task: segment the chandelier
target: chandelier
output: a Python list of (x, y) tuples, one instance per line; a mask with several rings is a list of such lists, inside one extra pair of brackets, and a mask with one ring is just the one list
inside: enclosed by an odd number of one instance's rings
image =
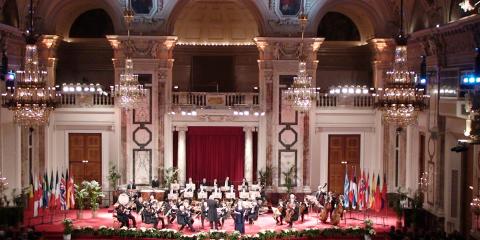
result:
[[(400, 126), (405, 126), (415, 124), (417, 120), (418, 113), (426, 108), (426, 100), (429, 96), (425, 94), (425, 89), (415, 87), (415, 80), (416, 76), (414, 72), (410, 71), (407, 64), (407, 38), (403, 32), (403, 24), (401, 24), (401, 29), (399, 34), (396, 39), (397, 45), (395, 51), (395, 57), (392, 70), (387, 72), (386, 84), (385, 88), (381, 88), (377, 90), (377, 106), (383, 113), (383, 121)], [(403, 1), (402, 0), (401, 15), (403, 16)], [(403, 22), (403, 17), (401, 18), (401, 22)]]
[(459, 4), (460, 8), (465, 12), (469, 12), (475, 10), (476, 7), (479, 6), (480, 6), (480, 1), (477, 0), (473, 1), (472, 0), (473, 4), (472, 5), (471, 0), (462, 0)]
[(284, 96), (287, 101), (292, 108), (297, 111), (302, 112), (308, 112), (312, 107), (314, 102), (316, 102), (316, 88), (312, 87), (312, 77), (308, 75), (307, 70), (307, 59), (303, 52), (305, 26), (306, 26), (308, 20), (307, 15), (303, 13), (303, 3), (302, 5), (302, 10), (299, 16), (299, 20), (302, 32), (299, 59), (298, 71), (297, 75), (294, 79), (293, 83), (291, 87), (284, 91)]
[(120, 76), (120, 80), (119, 84), (111, 87), (112, 93), (120, 107), (126, 109), (133, 109), (139, 105), (146, 95), (146, 91), (142, 85), (138, 81), (138, 75), (134, 74), (133, 67), (133, 61), (130, 57), (130, 25), (134, 18), (134, 16), (130, 0), (127, 0), (126, 7), (124, 14), (124, 18), (127, 24), (128, 35), (127, 46), (128, 50), (126, 55), (125, 66), (124, 72)]
[(23, 71), (17, 71), (17, 79), (15, 86), (7, 89), (7, 92), (2, 94), (4, 101), (3, 106), (14, 112), (14, 121), (23, 126), (38, 126), (48, 124), (50, 114), (55, 108), (59, 100), (60, 95), (54, 87), (47, 87), (47, 74), (45, 70), (40, 70), (38, 58), (38, 51), (35, 38), (32, 31), (33, 27), (33, 6), (30, 1), (30, 25), (27, 34), (27, 43), (26, 47)]

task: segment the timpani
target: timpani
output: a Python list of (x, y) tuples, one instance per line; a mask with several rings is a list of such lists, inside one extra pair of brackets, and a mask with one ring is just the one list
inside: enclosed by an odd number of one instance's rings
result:
[(154, 193), (153, 190), (145, 189), (144, 189), (140, 191), (141, 196), (144, 201), (149, 200), (151, 195), (155, 194)]
[(156, 200), (159, 201), (163, 201), (164, 199), (165, 192), (164, 190), (160, 190), (156, 189), (158, 190), (154, 190), (154, 195)]

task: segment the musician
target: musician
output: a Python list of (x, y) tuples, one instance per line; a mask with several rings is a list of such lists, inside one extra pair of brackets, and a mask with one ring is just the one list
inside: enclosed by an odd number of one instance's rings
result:
[(215, 188), (219, 186), (218, 185), (217, 179), (214, 179), (213, 185), (211, 185)]
[(254, 201), (252, 202), (252, 206), (249, 210), (248, 208), (248, 212), (246, 216), (246, 221), (247, 219), (250, 225), (253, 224), (254, 221), (258, 219), (259, 207), (256, 201)]
[(208, 208), (207, 203), (204, 199), (202, 199), (201, 206), (201, 215), (200, 213), (201, 223), (202, 229), (204, 229), (204, 220), (207, 218), (208, 214), (208, 210), (207, 212)]
[(330, 192), (330, 203), (331, 207), (329, 212), (330, 220), (332, 217), (332, 215), (336, 207), (338, 200), (338, 196), (337, 198), (336, 194)]
[(241, 186), (242, 190), (242, 191), (247, 190), (248, 190), (248, 183), (246, 179), (247, 178), (243, 178)]
[(283, 225), (283, 219), (285, 218), (286, 214), (286, 208), (284, 203), (283, 200), (280, 199), (279, 201), (278, 212), (279, 210), (279, 215), (275, 217), (276, 223), (282, 225)]
[(177, 223), (181, 226), (179, 230), (180, 231), (182, 231), (184, 227), (188, 225), (188, 226), (192, 232), (196, 232), (195, 231), (193, 227), (193, 223), (194, 221), (191, 215), (191, 212), (184, 207), (186, 206), (181, 205), (177, 214)]
[(299, 210), (300, 217), (302, 224), (304, 221), (304, 217), (307, 213), (308, 215), (308, 208), (307, 199), (305, 198), (303, 202), (300, 203)]
[(115, 204), (114, 205), (114, 209), (116, 213), (115, 217), (116, 217), (121, 224), (120, 227), (121, 228), (125, 226), (128, 228), (129, 228), (129, 219), (125, 213), (124, 208), (124, 206), (118, 203), (117, 203)]
[(142, 221), (146, 224), (153, 224), (154, 229), (158, 227), (159, 220), (160, 221), (162, 222), (162, 229), (164, 226), (164, 222), (163, 218), (158, 215), (160, 211), (160, 209), (158, 206), (158, 201), (153, 197), (155, 196), (150, 196), (150, 198), (148, 201), (144, 202), (144, 208), (141, 213), (142, 217)]
[(229, 217), (228, 214), (229, 210), (228, 212), (228, 207), (225, 201), (224, 200), (221, 204), (221, 208), (219, 210), (219, 214), (220, 224), (221, 222), (220, 226), (223, 227), (225, 220)]
[(157, 177), (153, 177), (151, 184), (152, 188), (158, 188), (160, 186), (160, 182), (158, 178)]
[(293, 223), (298, 220), (299, 216), (299, 205), (296, 200), (295, 197), (295, 195), (291, 194), (290, 197), (289, 202), (288, 200), (287, 207), (285, 221), (288, 223), (290, 228), (293, 227)]
[(200, 184), (201, 188), (202, 186), (205, 187), (207, 186), (207, 183), (206, 178), (203, 178)]
[(164, 212), (165, 210), (165, 217), (166, 217), (169, 224), (173, 223), (176, 217), (177, 207), (174, 201), (172, 200), (168, 202), (167, 201), (164, 205), (165, 207)]
[(128, 203), (127, 206), (124, 206), (124, 210), (123, 210), (127, 218), (131, 220), (133, 225), (133, 228), (136, 228), (136, 218), (133, 216), (131, 211), (132, 211), (133, 206), (134, 202), (132, 201)]
[(213, 187), (212, 194), (215, 193), (220, 193), (220, 189), (216, 186), (218, 185), (214, 185)]
[(245, 210), (243, 206), (243, 201), (240, 199), (239, 198), (236, 205), (232, 216), (234, 220), (235, 226), (235, 230), (241, 232), (239, 233), (244, 234), (245, 232), (245, 217), (244, 219), (245, 214)]
[(136, 185), (133, 180), (132, 178), (127, 185), (127, 189), (136, 189)]
[(216, 230), (218, 230), (219, 221), (217, 212), (218, 204), (213, 195), (210, 195), (209, 199), (207, 201), (207, 217), (210, 223), (210, 228), (212, 228)]
[(224, 183), (224, 187), (227, 188), (232, 185), (232, 184), (229, 177), (227, 176)]

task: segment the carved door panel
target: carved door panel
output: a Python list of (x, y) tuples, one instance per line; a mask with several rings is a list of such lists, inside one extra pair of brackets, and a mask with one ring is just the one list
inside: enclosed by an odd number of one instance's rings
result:
[(343, 194), (344, 181), (345, 177), (345, 166), (342, 162), (348, 162), (349, 179), (352, 175), (353, 171), (356, 171), (357, 179), (358, 184), (358, 178), (360, 175), (360, 135), (329, 135), (329, 150), (328, 154), (329, 164), (328, 171), (329, 175), (328, 180), (329, 191), (335, 192), (336, 193)]
[(73, 175), (75, 182), (79, 183), (85, 180), (90, 181), (95, 180), (101, 184), (102, 153), (101, 137), (101, 133), (69, 133), (69, 171)]

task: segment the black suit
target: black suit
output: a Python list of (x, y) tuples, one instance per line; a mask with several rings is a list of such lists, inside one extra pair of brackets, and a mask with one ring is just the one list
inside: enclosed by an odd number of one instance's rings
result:
[(216, 230), (218, 229), (219, 221), (217, 213), (218, 204), (217, 204), (216, 200), (212, 199), (208, 199), (207, 202), (208, 211), (207, 212), (207, 217), (210, 223), (210, 227), (215, 229)]

